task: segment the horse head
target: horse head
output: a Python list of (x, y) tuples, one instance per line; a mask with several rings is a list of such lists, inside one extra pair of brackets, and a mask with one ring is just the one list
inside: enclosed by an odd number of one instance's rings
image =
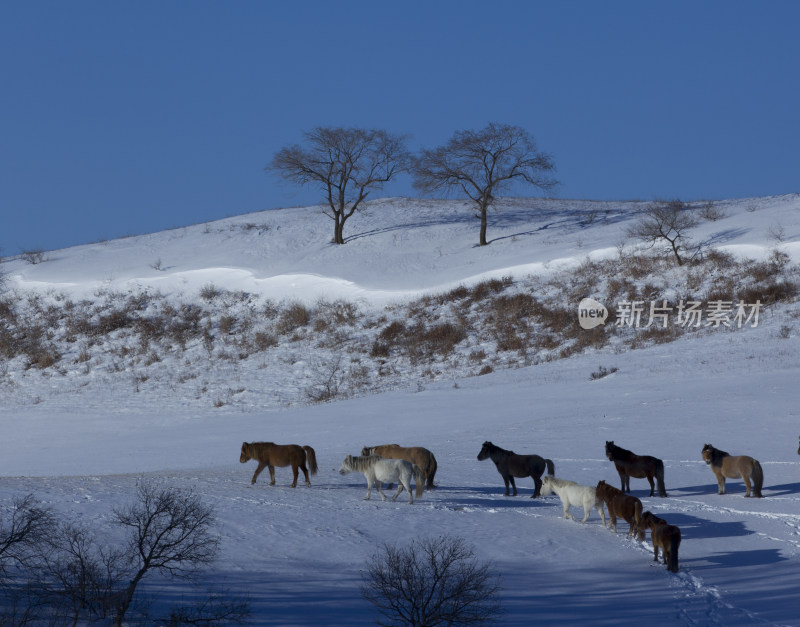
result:
[(340, 467), (339, 474), (344, 475), (351, 471), (353, 467), (353, 455), (347, 455)]
[(713, 458), (713, 454), (714, 448), (711, 444), (705, 444), (702, 450), (702, 458), (707, 464), (711, 464)]
[(482, 461), (488, 458), (491, 454), (491, 450), (495, 446), (489, 441), (485, 441), (483, 444), (481, 449), (477, 457), (478, 461)]
[(613, 452), (615, 445), (613, 441), (606, 441), (605, 449), (606, 455), (609, 460), (610, 461), (614, 461), (613, 456)]
[(246, 463), (250, 458), (250, 456), (247, 451), (248, 445), (248, 443), (244, 442), (243, 442), (241, 450), (240, 459), (240, 463)]

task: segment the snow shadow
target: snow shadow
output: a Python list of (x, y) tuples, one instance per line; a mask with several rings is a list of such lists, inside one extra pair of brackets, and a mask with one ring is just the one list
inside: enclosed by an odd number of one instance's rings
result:
[(744, 521), (729, 521), (723, 522), (713, 521), (683, 513), (670, 513), (663, 516), (669, 523), (677, 526), (681, 529), (682, 539), (699, 539), (733, 537), (752, 535), (753, 531), (747, 528)]
[(724, 568), (736, 568), (769, 565), (789, 560), (781, 555), (780, 549), (754, 549), (745, 551), (741, 550), (717, 553), (701, 557), (681, 559), (681, 565), (691, 566), (692, 570), (698, 570)]

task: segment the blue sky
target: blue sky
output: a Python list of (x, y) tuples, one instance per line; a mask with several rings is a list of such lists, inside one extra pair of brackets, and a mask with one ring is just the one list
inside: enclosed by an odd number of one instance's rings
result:
[[(481, 127), (491, 120), (526, 127), (557, 163), (558, 197), (598, 199), (731, 198), (800, 192), (800, 149), (800, 3), (791, 0), (678, 2), (319, 2), (98, 1), (0, 2), (0, 254), (55, 248), (165, 229), (258, 210), (317, 203), (319, 191), (295, 188), (263, 172), (276, 150), (300, 140), (304, 131), (319, 125), (376, 127), (410, 135), (410, 148), (438, 146), (457, 130)], [(382, 195), (415, 195), (405, 177), (386, 188)]]

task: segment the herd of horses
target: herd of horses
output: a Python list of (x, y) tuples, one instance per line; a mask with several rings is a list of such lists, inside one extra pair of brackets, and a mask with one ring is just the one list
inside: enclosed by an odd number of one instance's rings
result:
[[(587, 486), (555, 476), (554, 461), (534, 454), (522, 455), (485, 441), (477, 457), (479, 461), (491, 459), (505, 483), (505, 496), (518, 495), (515, 478), (531, 478), (534, 483), (532, 498), (556, 493), (561, 501), (565, 518), (575, 519), (568, 509), (572, 506), (583, 506), (584, 514), (581, 524), (586, 522), (593, 507), (598, 510), (603, 526), (617, 532), (617, 519), (621, 518), (629, 524), (628, 536), (644, 540), (646, 530), (650, 530), (654, 553), (654, 561), (658, 561), (660, 550), (663, 562), (671, 572), (678, 572), (678, 552), (681, 539), (680, 529), (649, 511), (644, 511), (641, 501), (630, 493), (630, 478), (645, 478), (650, 484), (650, 496), (667, 497), (663, 461), (653, 456), (636, 454), (610, 441), (606, 441), (605, 452), (619, 474), (621, 488), (617, 489), (602, 480), (595, 486)], [(339, 469), (340, 475), (358, 471), (364, 475), (368, 485), (365, 500), (370, 500), (373, 484), (384, 501), (383, 484), (398, 484), (392, 502), (405, 490), (412, 505), (414, 498), (411, 487), (411, 478), (415, 482), (417, 498), (421, 497), (424, 489), (435, 489), (434, 478), (438, 467), (434, 454), (423, 446), (403, 447), (396, 443), (362, 448), (361, 456), (347, 455)], [(293, 474), (293, 489), (297, 484), (299, 469), (303, 472), (306, 485), (311, 486), (309, 475), (317, 475), (318, 467), (313, 447), (294, 444), (281, 445), (270, 442), (243, 442), (239, 462), (254, 460), (259, 462), (250, 482), (254, 484), (265, 467), (269, 469), (270, 485), (275, 485), (275, 467), (291, 466)], [(718, 494), (725, 495), (725, 478), (740, 478), (745, 482), (746, 496), (762, 497), (763, 471), (759, 461), (747, 455), (733, 456), (706, 443), (701, 452), (702, 459), (709, 465), (718, 482)], [(608, 510), (609, 519), (607, 524), (604, 509)]]

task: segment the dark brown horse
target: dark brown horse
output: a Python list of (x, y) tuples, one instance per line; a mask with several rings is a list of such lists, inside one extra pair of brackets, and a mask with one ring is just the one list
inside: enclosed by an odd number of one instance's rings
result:
[(628, 450), (615, 445), (613, 441), (607, 441), (605, 449), (607, 458), (614, 463), (621, 481), (621, 491), (630, 493), (630, 478), (647, 478), (651, 489), (649, 496), (654, 497), (654, 479), (658, 482), (659, 497), (667, 497), (664, 479), (664, 466), (663, 461), (652, 456), (639, 456)]
[(505, 485), (505, 495), (509, 497), (509, 483), (513, 489), (513, 495), (517, 496), (517, 490), (514, 478), (532, 477), (535, 485), (534, 493), (531, 498), (539, 497), (541, 491), (542, 483), (541, 477), (546, 467), (549, 475), (553, 476), (555, 472), (552, 460), (543, 458), (538, 455), (519, 455), (511, 451), (503, 449), (486, 440), (483, 444), (477, 458), (480, 462), (490, 457), (495, 464), (497, 469), (503, 478)]
[(648, 511), (642, 514), (641, 521), (642, 529), (650, 529), (651, 533), (651, 538), (654, 549), (654, 561), (658, 562), (659, 547), (662, 551), (663, 562), (671, 572), (678, 572), (678, 551), (681, 541), (681, 533), (679, 527), (667, 523), (667, 521), (655, 515)]
[(715, 448), (710, 444), (705, 444), (702, 450), (702, 458), (711, 468), (717, 478), (718, 484), (718, 494), (722, 495), (726, 493), (725, 484), (725, 478), (742, 478), (746, 487), (745, 497), (751, 497), (751, 479), (753, 495), (758, 498), (762, 498), (763, 476), (763, 471), (759, 462), (753, 458), (745, 455), (733, 456), (726, 452)]
[[(298, 468), (304, 472), (306, 486), (310, 486), (309, 474), (314, 475), (318, 472), (318, 468), (314, 449), (309, 446), (302, 446), (294, 444), (280, 445), (270, 442), (255, 442), (251, 443), (243, 442), (241, 450), (240, 463), (245, 463), (252, 458), (259, 462), (250, 484), (255, 484), (258, 476), (266, 466), (269, 470), (270, 478), (270, 485), (275, 485), (275, 467), (283, 467), (291, 465), (293, 474), (293, 482), (291, 487), (296, 487), (298, 478)], [(308, 461), (308, 469), (305, 462)]]
[(637, 534), (640, 541), (644, 539), (644, 533), (641, 529), (642, 503), (637, 497), (626, 494), (602, 480), (597, 484), (596, 493), (596, 498), (606, 504), (610, 518), (608, 526), (617, 532), (617, 517), (621, 517), (629, 523), (630, 527), (627, 537)]

